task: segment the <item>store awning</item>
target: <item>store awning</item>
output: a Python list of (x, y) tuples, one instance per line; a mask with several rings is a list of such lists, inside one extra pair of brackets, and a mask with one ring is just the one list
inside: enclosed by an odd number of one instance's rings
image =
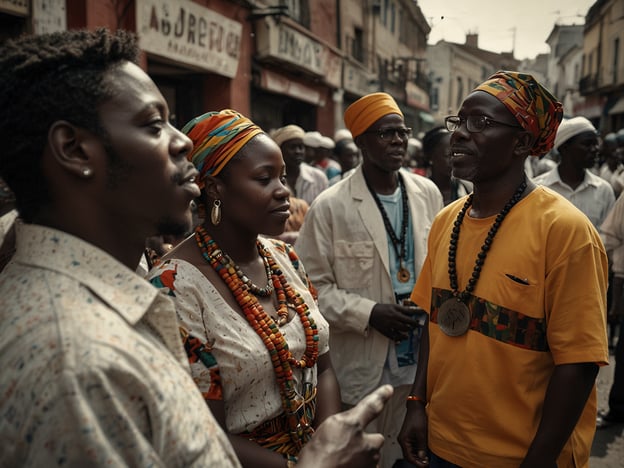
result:
[(430, 124), (434, 124), (435, 122), (435, 120), (433, 116), (429, 113), (421, 111), (419, 114), (420, 118), (425, 122)]
[(609, 115), (620, 114), (624, 113), (624, 98), (619, 98), (617, 102), (615, 104), (608, 112)]

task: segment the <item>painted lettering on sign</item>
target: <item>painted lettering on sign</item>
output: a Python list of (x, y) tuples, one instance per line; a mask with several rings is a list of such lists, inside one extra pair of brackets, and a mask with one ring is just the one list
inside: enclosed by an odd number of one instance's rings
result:
[(279, 28), (278, 45), (278, 54), (287, 57), (294, 62), (316, 70), (320, 69), (322, 64), (320, 56), (323, 51), (322, 45), (312, 40), (293, 30), (283, 27)]
[(200, 5), (184, 0), (173, 1), (169, 0), (137, 0), (137, 28), (142, 46), (145, 50), (219, 73), (229, 77), (235, 76), (240, 56), (242, 25)]

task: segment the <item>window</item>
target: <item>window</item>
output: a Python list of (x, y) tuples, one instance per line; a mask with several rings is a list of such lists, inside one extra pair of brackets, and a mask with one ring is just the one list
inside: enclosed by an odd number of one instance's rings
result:
[(618, 81), (618, 77), (619, 55), (619, 38), (614, 39), (613, 52), (613, 75), (612, 79), (613, 79), (612, 83), (617, 85)]
[(395, 31), (395, 5), (393, 1), (390, 6), (390, 29), (391, 33), (394, 33)]
[(284, 5), (288, 7), (288, 15), (294, 20), (309, 29), (310, 23), (309, 4), (309, 0), (280, 0), (279, 4)]
[(360, 28), (355, 28), (354, 33), (354, 37), (351, 46), (351, 53), (352, 57), (360, 62), (364, 63), (363, 30)]
[(398, 31), (399, 29), (399, 42), (405, 44), (407, 44), (408, 35), (407, 32), (407, 22), (404, 14), (401, 14), (401, 10), (399, 10), (398, 18), (399, 26)]
[(384, 4), (382, 14), (382, 24), (385, 26), (387, 26), (389, 5), (389, 0), (384, 0)]
[(436, 111), (438, 110), (439, 106), (439, 91), (438, 87), (432, 87), (431, 89), (430, 100), (430, 104), (431, 110)]
[(457, 77), (457, 93), (456, 106), (458, 110), (461, 106), (463, 100), (462, 95), (463, 97), (463, 81), (461, 77)]

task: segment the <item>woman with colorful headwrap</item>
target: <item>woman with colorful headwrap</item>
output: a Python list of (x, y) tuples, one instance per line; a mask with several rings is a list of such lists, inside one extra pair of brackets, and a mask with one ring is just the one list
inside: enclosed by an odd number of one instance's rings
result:
[(167, 255), (162, 263), (147, 276), (153, 284), (166, 290), (174, 299), (193, 376), (213, 413), (226, 430), (243, 466), (281, 467), (295, 463), (297, 455), (321, 421), (340, 409), (339, 390), (328, 353), (328, 325), (318, 310), (315, 293), (295, 252), (285, 243), (259, 235), (276, 236), (282, 233), (289, 214), (289, 191), (285, 185), (285, 167), (280, 150), (270, 137), (246, 117), (232, 110), (206, 113), (190, 122), (182, 129), (193, 141), (194, 147), (188, 158), (200, 172), (199, 185), (203, 192), (198, 204), (206, 206), (205, 215), (193, 234)]
[(599, 367), (608, 363), (605, 302), (607, 278), (607, 257), (599, 236), (589, 219), (562, 196), (527, 179), (524, 170), (525, 158), (544, 154), (552, 147), (562, 115), (562, 105), (530, 75), (503, 71), (496, 73), (467, 96), (456, 115), (445, 118), (450, 135), (452, 175), (473, 182), (473, 193), (447, 205), (438, 215), (430, 230), (427, 258), (410, 298), (428, 312), (428, 322), (423, 332), (417, 374), (407, 403), (408, 410), (399, 439), (406, 459), (419, 467), (587, 467), (596, 422), (596, 398), (595, 379)]

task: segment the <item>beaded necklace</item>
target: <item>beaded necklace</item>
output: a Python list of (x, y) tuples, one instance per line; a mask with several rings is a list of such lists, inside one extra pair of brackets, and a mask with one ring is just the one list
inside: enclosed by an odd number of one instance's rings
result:
[[(258, 253), (265, 259), (270, 268), (270, 277), (277, 295), (279, 324), (285, 324), (288, 314), (287, 305), (293, 307), (299, 316), (305, 333), (306, 347), (304, 354), (300, 359), (296, 359), (290, 351), (288, 345), (277, 324), (265, 311), (247, 285), (236, 273), (236, 269), (230, 257), (225, 255), (201, 225), (195, 229), (195, 239), (204, 258), (219, 275), (231, 291), (249, 323), (262, 340), (269, 352), (282, 398), (282, 405), (285, 411), (291, 431), (291, 438), (298, 438), (295, 442), (300, 443), (304, 433), (299, 421), (292, 417), (303, 402), (303, 398), (297, 393), (293, 375), (293, 368), (311, 368), (316, 364), (318, 357), (318, 332), (317, 327), (303, 298), (288, 283), (283, 273), (268, 250), (257, 240)], [(229, 262), (222, 262), (226, 256)]]
[[(271, 268), (267, 259), (267, 257), (262, 254), (263, 247), (258, 240), (256, 244), (259, 254), (263, 261), (267, 278), (267, 283), (266, 287), (262, 288), (254, 284), (233, 261), (226, 253), (219, 249), (216, 249), (214, 253), (215, 257), (224, 265), (233, 271), (236, 275), (248, 288), (251, 293), (257, 296), (270, 297), (274, 290), (271, 274)], [(280, 319), (279, 325), (283, 325)]]
[(464, 334), (470, 326), (471, 314), (466, 303), (473, 291), (478, 280), (488, 252), (502, 222), (512, 208), (522, 197), (523, 193), (527, 186), (527, 181), (523, 180), (510, 199), (499, 213), (491, 227), (477, 256), (472, 274), (468, 281), (464, 291), (459, 292), (456, 265), (456, 256), (461, 224), (467, 211), (471, 205), (474, 193), (470, 194), (457, 216), (452, 229), (448, 253), (448, 265), (449, 277), (453, 298), (446, 300), (440, 307), (438, 314), (438, 323), (443, 332), (450, 336), (458, 336)]
[(394, 230), (381, 201), (376, 193), (369, 183), (366, 177), (364, 177), (367, 186), (381, 214), (384, 224), (385, 229), (391, 240), (396, 256), (399, 260), (399, 268), (397, 274), (397, 278), (402, 284), (410, 280), (410, 274), (408, 269), (403, 266), (403, 260), (407, 261), (406, 250), (406, 238), (409, 216), (409, 206), (405, 187), (401, 177), (397, 175), (401, 193), (402, 210), (401, 233), (399, 238)]

